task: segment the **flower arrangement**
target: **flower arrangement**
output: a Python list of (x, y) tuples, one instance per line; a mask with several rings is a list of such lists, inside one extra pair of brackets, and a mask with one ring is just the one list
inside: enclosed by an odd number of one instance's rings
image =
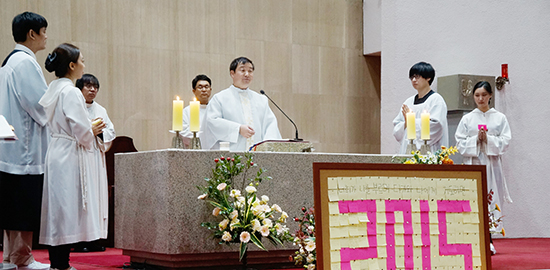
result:
[(411, 158), (406, 159), (401, 163), (408, 164), (454, 164), (453, 160), (449, 158), (450, 155), (454, 155), (459, 150), (454, 146), (447, 148), (445, 146), (441, 146), (441, 148), (434, 153), (428, 152), (427, 155), (421, 155), (419, 151), (414, 152), (410, 153), (414, 156)]
[(204, 222), (200, 225), (212, 231), (213, 238), (220, 240), (219, 244), (240, 243), (239, 257), (242, 262), (247, 250), (247, 244), (252, 241), (259, 249), (266, 250), (262, 242), (262, 237), (270, 240), (274, 245), (281, 244), (285, 241), (290, 240), (288, 229), (285, 224), (288, 216), (277, 204), (269, 205), (269, 197), (265, 195), (257, 196), (257, 188), (262, 181), (271, 179), (271, 177), (263, 177), (262, 175), (265, 171), (261, 168), (257, 169), (253, 178), (247, 179), (248, 174), (252, 168), (257, 166), (253, 161), (252, 154), (246, 153), (244, 157), (237, 155), (230, 157), (222, 157), (214, 159), (215, 165), (211, 178), (205, 178), (206, 186), (196, 186), (203, 193), (197, 199), (205, 200), (213, 206), (212, 214), (219, 220), (215, 222)]
[(296, 265), (303, 265), (304, 269), (312, 270), (316, 268), (316, 247), (314, 208), (307, 209), (304, 207), (301, 209), (304, 214), (301, 218), (296, 217), (294, 220), (299, 223), (299, 228), (296, 233), (292, 235), (294, 238), (294, 245), (299, 245), (300, 249), (296, 251), (294, 256), (291, 256), (291, 261), (294, 261)]
[[(501, 234), (505, 237), (505, 230), (502, 225), (502, 220), (503, 216), (501, 214), (501, 210), (499, 206), (495, 202), (495, 206), (493, 209), (489, 208), (489, 232), (492, 234)], [(488, 194), (488, 203), (489, 207), (490, 207), (494, 193), (494, 192), (495, 191), (491, 190)], [(499, 227), (501, 227), (500, 231)]]

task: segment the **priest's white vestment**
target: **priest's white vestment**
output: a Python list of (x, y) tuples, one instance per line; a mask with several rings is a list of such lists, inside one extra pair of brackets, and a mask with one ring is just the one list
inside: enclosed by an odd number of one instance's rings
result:
[(281, 139), (276, 118), (269, 106), (267, 98), (249, 89), (243, 90), (231, 85), (230, 87), (214, 95), (207, 106), (204, 124), (201, 129), (203, 133), (201, 136), (202, 149), (219, 149), (219, 142), (230, 142), (230, 150), (235, 151), (248, 151), (247, 146), (247, 139), (240, 135), (240, 126), (248, 124), (245, 114), (246, 109), (241, 102), (243, 94), (249, 100), (251, 116), (252, 126), (255, 132), (253, 139), (254, 144), (265, 140), (274, 139)]
[[(492, 108), (485, 113), (476, 108), (471, 112), (463, 116), (457, 128), (455, 136), (457, 143), (457, 148), (462, 155), (464, 164), (486, 165), (487, 171), (487, 188), (488, 192), (493, 191), (492, 201), (489, 207), (491, 210), (495, 208), (495, 204), (501, 205), (501, 197), (507, 202), (512, 202), (507, 186), (503, 171), (501, 158), (507, 149), (511, 138), (511, 130), (505, 115)], [(487, 143), (479, 143), (478, 136), (479, 129), (478, 125), (487, 125)], [(494, 212), (497, 219), (501, 213)]]
[[(448, 135), (447, 112), (447, 106), (442, 96), (437, 93), (433, 93), (422, 103), (418, 104), (414, 104), (415, 96), (408, 98), (403, 104), (407, 105), (415, 114), (416, 138), (414, 142), (419, 150), (424, 141), (421, 138), (421, 114), (425, 111), (430, 113), (430, 139), (428, 142), (432, 153), (440, 149), (441, 146), (449, 146)], [(404, 128), (405, 124), (405, 119), (400, 109), (398, 114), (393, 121), (394, 128), (393, 131), (393, 135), (400, 144), (399, 154), (411, 154), (406, 152), (407, 146), (409, 142), (407, 138), (407, 129)]]
[(93, 151), (95, 139), (85, 104), (85, 100), (80, 90), (76, 88), (71, 80), (66, 78), (62, 78), (53, 81), (39, 103), (43, 106), (48, 117), (48, 124), (51, 134), (51, 140), (46, 154), (39, 243), (54, 246), (98, 239), (104, 235), (100, 228), (100, 221), (98, 195), (91, 182), (98, 180), (89, 178), (90, 166), (94, 166)]

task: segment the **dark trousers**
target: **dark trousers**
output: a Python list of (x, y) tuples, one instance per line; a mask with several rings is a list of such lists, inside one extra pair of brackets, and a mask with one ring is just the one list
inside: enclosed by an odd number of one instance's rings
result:
[(69, 262), (70, 253), (72, 245), (73, 244), (67, 244), (65, 245), (53, 246), (49, 246), (48, 249), (51, 267), (50, 265), (50, 268), (62, 269), (66, 269), (70, 267)]

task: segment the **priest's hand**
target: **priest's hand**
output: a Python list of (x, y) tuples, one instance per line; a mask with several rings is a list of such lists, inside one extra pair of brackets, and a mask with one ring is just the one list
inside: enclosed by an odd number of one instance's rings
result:
[(403, 104), (402, 107), (402, 111), (403, 117), (405, 120), (404, 129), (408, 128), (407, 127), (406, 115), (410, 110), (406, 104)]
[(92, 129), (94, 136), (98, 136), (96, 135), (103, 133), (103, 129), (106, 128), (106, 125), (104, 121), (100, 118), (97, 118), (92, 121)]
[(248, 138), (254, 135), (255, 133), (254, 129), (251, 127), (247, 125), (241, 125), (240, 128), (240, 133), (243, 137)]

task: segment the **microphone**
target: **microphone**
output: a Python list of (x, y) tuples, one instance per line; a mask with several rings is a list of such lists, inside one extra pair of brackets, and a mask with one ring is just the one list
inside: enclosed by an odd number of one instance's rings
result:
[(296, 134), (294, 139), (290, 141), (303, 141), (303, 139), (300, 139), (298, 135), (298, 129), (296, 125), (291, 119), (270, 97), (266, 94), (264, 90), (260, 90), (260, 92), (261, 94), (266, 96), (283, 114), (294, 126), (295, 128), (295, 134)]

